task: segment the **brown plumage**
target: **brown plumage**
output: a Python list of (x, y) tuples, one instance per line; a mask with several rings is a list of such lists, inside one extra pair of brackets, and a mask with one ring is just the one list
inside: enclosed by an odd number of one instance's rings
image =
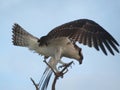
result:
[(107, 54), (105, 47), (107, 48), (112, 55), (114, 55), (113, 49), (119, 53), (119, 51), (117, 47), (118, 46), (119, 46), (118, 42), (112, 37), (113, 36), (109, 34), (105, 29), (95, 22), (91, 20), (85, 19), (79, 19), (81, 20), (76, 20), (62, 25), (55, 28), (47, 34), (47, 37), (51, 38), (49, 39), (60, 37), (68, 37), (74, 41), (74, 42), (79, 41), (77, 42), (81, 43), (85, 45), (88, 45), (90, 47), (94, 47), (97, 51), (98, 49), (98, 52), (100, 47), (101, 49), (104, 53), (106, 56)]
[(13, 31), (12, 40), (14, 41), (12, 41), (14, 45), (18, 46), (22, 46), (25, 47), (29, 46), (29, 40), (31, 37), (34, 38), (39, 39), (35, 37), (23, 29), (20, 25), (16, 24), (15, 23), (12, 29), (13, 29), (12, 33)]

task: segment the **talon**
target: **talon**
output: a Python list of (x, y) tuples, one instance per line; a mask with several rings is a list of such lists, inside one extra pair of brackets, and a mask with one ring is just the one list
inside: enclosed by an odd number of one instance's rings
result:
[(63, 75), (67, 73), (68, 71), (68, 69), (65, 69), (65, 70), (55, 73), (56, 76), (59, 77), (63, 78)]
[(57, 68), (59, 69), (67, 66), (67, 64), (62, 64), (64, 65), (61, 65)]
[(66, 69), (66, 72), (65, 70), (64, 74), (68, 72), (68, 69)]
[(69, 67), (72, 68), (72, 66)]
[(63, 77), (64, 73), (62, 72), (58, 72), (54, 74), (58, 77), (64, 78)]
[(46, 60), (43, 60), (43, 62), (46, 62)]
[(58, 69), (65, 67), (66, 67), (70, 66), (71, 68), (73, 67), (69, 65), (74, 64), (76, 64), (72, 61), (70, 62), (59, 66)]
[(44, 59), (43, 62), (47, 63), (46, 59)]
[(74, 64), (76, 63), (72, 62), (73, 65), (76, 65)]
[(58, 69), (62, 68), (64, 66), (59, 66)]

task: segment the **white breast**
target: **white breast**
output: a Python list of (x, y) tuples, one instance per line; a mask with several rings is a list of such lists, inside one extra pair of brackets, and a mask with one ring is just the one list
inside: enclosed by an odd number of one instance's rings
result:
[(29, 45), (29, 49), (32, 50), (34, 50), (36, 53), (47, 56), (51, 56), (54, 57), (58, 51), (57, 50), (61, 49), (61, 56), (62, 54), (61, 58), (63, 56), (71, 58), (75, 58), (75, 59), (79, 58), (79, 56), (78, 52), (79, 54), (78, 49), (77, 51), (71, 41), (67, 38), (65, 37), (61, 37), (63, 38), (59, 38), (53, 39), (48, 42), (48, 46), (44, 45), (45, 46), (39, 46), (39, 44), (36, 39), (30, 39)]

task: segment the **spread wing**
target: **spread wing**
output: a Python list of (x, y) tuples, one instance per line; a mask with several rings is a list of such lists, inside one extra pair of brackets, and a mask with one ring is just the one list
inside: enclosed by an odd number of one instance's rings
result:
[(62, 25), (55, 28), (51, 31), (48, 33), (47, 37), (49, 37), (51, 39), (61, 37), (67, 37), (75, 42), (77, 42), (81, 43), (85, 45), (88, 45), (89, 47), (93, 47), (97, 50), (99, 51), (100, 47), (101, 49), (104, 53), (106, 56), (107, 54), (106, 47), (113, 56), (114, 54), (113, 49), (117, 52), (119, 53), (119, 51), (117, 47), (118, 46), (119, 46), (118, 42), (103, 28), (98, 24), (95, 22), (91, 20), (85, 19), (81, 19), (79, 20), (73, 21)]

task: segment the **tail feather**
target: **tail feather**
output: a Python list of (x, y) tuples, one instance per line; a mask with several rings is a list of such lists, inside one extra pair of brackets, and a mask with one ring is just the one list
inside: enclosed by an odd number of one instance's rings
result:
[(12, 29), (13, 30), (12, 33), (13, 31), (12, 40), (14, 41), (12, 41), (14, 45), (19, 46), (27, 47), (32, 43), (29, 43), (33, 40), (31, 39), (35, 39), (33, 41), (37, 40), (38, 39), (23, 29), (20, 25), (16, 24), (15, 23)]

